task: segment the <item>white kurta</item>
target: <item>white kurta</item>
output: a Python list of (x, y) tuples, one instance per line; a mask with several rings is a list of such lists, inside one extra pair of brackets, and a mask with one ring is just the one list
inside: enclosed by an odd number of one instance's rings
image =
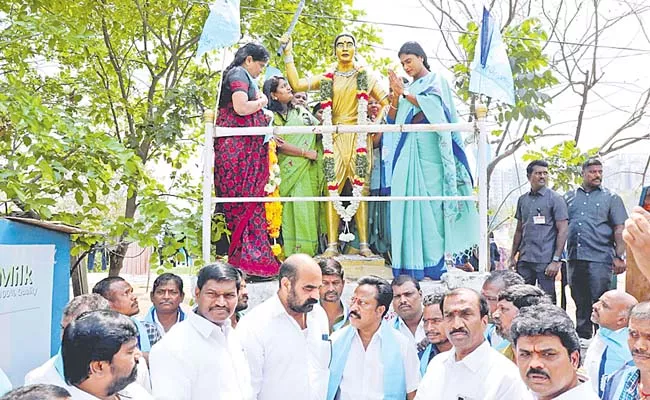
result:
[[(132, 383), (123, 390), (118, 393), (119, 399), (140, 400), (155, 400), (146, 390), (136, 383)], [(72, 386), (67, 386), (63, 387), (71, 394), (71, 400), (99, 400), (99, 398), (81, 390), (76, 387)]]
[(313, 310), (307, 314), (307, 328), (303, 331), (298, 324), (286, 311), (276, 294), (248, 312), (236, 326), (249, 363), (254, 398), (258, 400), (322, 400), (326, 398), (329, 375), (329, 364), (331, 356), (331, 342), (329, 338), (329, 323), (325, 312), (320, 305), (315, 304)]
[[(346, 362), (340, 387), (340, 400), (382, 400), (384, 396), (384, 367), (382, 359), (381, 346), (382, 341), (381, 328), (376, 332), (365, 350), (356, 328), (350, 327), (346, 329), (354, 329), (355, 333)], [(406, 393), (416, 391), (420, 381), (419, 361), (416, 350), (411, 341), (399, 332), (395, 332), (395, 337), (399, 343), (405, 373)], [(333, 336), (340, 335), (341, 330)]]
[(520, 376), (519, 371), (515, 364), (491, 347), (485, 340), (477, 349), (460, 361), (455, 361), (455, 349), (440, 354), (432, 359), (418, 389), (416, 400), (441, 399), (458, 400), (515, 400), (530, 399), (530, 394)]
[(217, 400), (252, 400), (252, 392), (248, 367), (237, 333), (230, 327), (230, 320), (224, 321), (224, 326), (219, 326), (192, 312), (188, 313), (185, 320), (175, 325), (159, 342), (154, 345), (150, 354), (150, 363), (153, 393), (156, 400), (202, 400), (206, 399)]

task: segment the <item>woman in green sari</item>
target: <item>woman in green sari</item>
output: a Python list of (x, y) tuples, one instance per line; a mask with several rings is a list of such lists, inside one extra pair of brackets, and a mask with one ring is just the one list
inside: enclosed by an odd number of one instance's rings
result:
[[(281, 197), (306, 197), (323, 195), (324, 185), (324, 177), (322, 165), (322, 145), (318, 136), (312, 133), (294, 135), (281, 135), (275, 138), (278, 144), (278, 156), (281, 176), (280, 193)], [(324, 215), (321, 202), (289, 202), (284, 204), (282, 219), (282, 236), (284, 244), (284, 255), (289, 256), (296, 253), (314, 255), (318, 252), (319, 234), (323, 231)], [(264, 92), (269, 100), (268, 109), (274, 113), (273, 126), (314, 126), (319, 124), (317, 119), (303, 107), (292, 105), (291, 101), (293, 97), (292, 89), (286, 79), (277, 76), (269, 79), (264, 83)]]

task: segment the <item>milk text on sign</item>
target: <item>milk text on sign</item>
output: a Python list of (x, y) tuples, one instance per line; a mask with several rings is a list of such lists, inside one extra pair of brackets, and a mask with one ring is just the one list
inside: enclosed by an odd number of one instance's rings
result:
[(9, 267), (4, 267), (0, 268), (0, 287), (15, 287), (33, 285), (32, 270), (29, 266), (25, 265), (21, 265), (17, 266)]

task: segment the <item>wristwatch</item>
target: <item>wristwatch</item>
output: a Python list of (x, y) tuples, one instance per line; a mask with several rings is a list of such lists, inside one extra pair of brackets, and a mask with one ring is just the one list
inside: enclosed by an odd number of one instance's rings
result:
[(558, 256), (553, 256), (552, 261), (555, 262), (560, 262), (560, 257)]
[(406, 90), (404, 90), (402, 94), (402, 96), (405, 100), (409, 94), (410, 96), (410, 93)]
[(626, 261), (625, 255), (617, 255), (614, 257), (622, 261)]

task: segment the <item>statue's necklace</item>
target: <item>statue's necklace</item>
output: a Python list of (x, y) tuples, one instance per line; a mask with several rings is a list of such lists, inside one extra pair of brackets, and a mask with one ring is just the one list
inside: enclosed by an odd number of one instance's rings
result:
[(356, 68), (346, 72), (341, 72), (337, 70), (333, 71), (336, 76), (345, 77), (350, 77), (354, 75), (358, 70)]

